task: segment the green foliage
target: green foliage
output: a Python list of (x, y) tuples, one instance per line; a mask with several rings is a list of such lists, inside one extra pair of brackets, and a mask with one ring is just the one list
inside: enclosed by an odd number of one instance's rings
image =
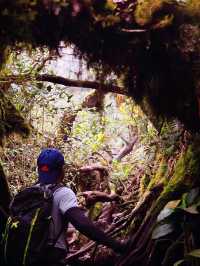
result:
[(100, 202), (95, 203), (92, 207), (91, 207), (89, 211), (89, 215), (88, 215), (92, 220), (96, 220), (101, 213), (102, 212), (103, 204)]
[[(187, 265), (193, 265), (192, 262), (194, 262), (194, 258), (199, 258), (199, 250), (195, 248), (199, 247), (199, 229), (195, 226), (199, 223), (200, 215), (199, 209), (200, 203), (199, 188), (195, 188), (184, 194), (178, 202), (178, 204), (175, 202), (169, 202), (167, 205), (159, 215), (157, 221), (157, 225), (152, 235), (152, 238), (157, 240), (162, 239), (165, 241), (170, 238), (170, 233), (173, 238), (172, 231), (175, 235), (177, 233), (185, 238), (180, 238), (177, 244), (184, 243), (182, 246), (182, 251), (179, 250), (179, 253), (176, 253), (173, 260), (179, 259), (174, 265), (180, 265), (184, 262), (187, 262)], [(163, 261), (164, 265), (167, 265), (167, 261), (170, 261), (170, 257), (173, 253), (173, 249), (175, 249), (173, 242), (168, 248), (165, 254)], [(192, 237), (193, 241), (191, 245), (189, 244)], [(184, 259), (180, 259), (182, 254), (183, 254)]]
[(114, 183), (118, 183), (119, 180), (121, 182), (126, 181), (133, 171), (133, 166), (128, 162), (124, 162), (124, 163), (116, 161), (117, 160), (113, 160), (112, 167), (112, 180)]
[(161, 237), (165, 236), (173, 232), (173, 227), (169, 224), (162, 224), (158, 226), (154, 229), (154, 230), (152, 234), (152, 239), (157, 239)]
[[(169, 13), (170, 14), (165, 13), (168, 11), (169, 12), (171, 6), (171, 10), (172, 12), (172, 7), (174, 7), (176, 3), (176, 1), (170, 0), (146, 0), (142, 1), (139, 1), (136, 8), (135, 13), (135, 19), (138, 24), (142, 26), (146, 26), (150, 24), (156, 24), (152, 26), (155, 28), (159, 28), (166, 27), (172, 24), (173, 20), (173, 13)], [(156, 19), (154, 22), (154, 17), (156, 17)], [(157, 13), (158, 15), (159, 13), (159, 19), (158, 17)]]
[(150, 180), (151, 177), (149, 175), (145, 174), (141, 177), (140, 184), (140, 192), (142, 196), (143, 194), (146, 190), (149, 184)]
[(89, 156), (89, 154), (96, 152), (103, 147), (105, 140), (106, 136), (105, 136), (103, 127), (101, 127), (101, 117), (99, 117), (97, 113), (88, 112), (85, 110), (79, 112), (77, 117), (77, 121), (74, 126), (72, 136), (73, 138), (77, 138), (81, 140), (82, 150), (82, 154), (76, 155), (79, 156), (83, 156), (84, 159), (86, 157), (84, 156)]
[(161, 158), (161, 161), (159, 162), (159, 166), (156, 172), (154, 177), (152, 177), (150, 183), (149, 181), (148, 188), (149, 190), (153, 188), (156, 185), (160, 183), (164, 182), (167, 177), (168, 165), (165, 158)]
[(199, 168), (200, 163), (199, 162), (200, 157), (199, 156), (199, 151), (196, 150), (196, 146), (192, 145), (190, 145), (184, 153), (180, 155), (180, 157), (176, 163), (173, 174), (169, 179), (169, 180), (165, 186), (164, 190), (161, 195), (161, 199), (167, 198), (171, 199), (171, 198), (175, 197), (181, 193), (192, 187), (195, 183), (197, 176), (198, 176)]

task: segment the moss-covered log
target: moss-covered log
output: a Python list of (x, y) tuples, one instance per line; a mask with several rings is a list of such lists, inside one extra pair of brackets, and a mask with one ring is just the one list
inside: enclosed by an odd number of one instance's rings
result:
[[(146, 191), (140, 199), (141, 202), (146, 201), (146, 206), (137, 214), (132, 217), (132, 221), (127, 233), (128, 236), (132, 235), (131, 238), (130, 251), (120, 261), (118, 265), (137, 265), (137, 263), (144, 263), (141, 265), (146, 265), (150, 255), (152, 242), (151, 237), (156, 224), (157, 217), (169, 201), (180, 199), (183, 194), (192, 188), (199, 185), (200, 159), (200, 139), (199, 135), (192, 136), (184, 131), (183, 137), (179, 137), (179, 143), (177, 146), (177, 150), (172, 153), (174, 160), (172, 165), (172, 160), (166, 152), (167, 146), (163, 149), (159, 149), (159, 154), (155, 163), (157, 166), (150, 182), (146, 183), (146, 189), (143, 187)], [(159, 191), (152, 200), (147, 202), (146, 199), (149, 191), (151, 191), (158, 186), (159, 183), (164, 188)], [(172, 134), (172, 130), (171, 133), (168, 137)]]

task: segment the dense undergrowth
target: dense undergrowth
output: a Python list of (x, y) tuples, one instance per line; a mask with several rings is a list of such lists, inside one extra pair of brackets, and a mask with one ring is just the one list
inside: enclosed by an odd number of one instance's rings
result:
[[(160, 261), (160, 266), (163, 261), (168, 261), (168, 250), (172, 249), (173, 240), (179, 239), (184, 231), (181, 220), (175, 221), (176, 226), (180, 226), (180, 230), (175, 229), (172, 220), (173, 234), (170, 222), (164, 220), (164, 227), (157, 228), (157, 217), (169, 202), (176, 200), (181, 201), (182, 195), (194, 187), (198, 187), (199, 159), (200, 154), (198, 149), (200, 140), (198, 135), (193, 136), (178, 120), (169, 121), (164, 120), (160, 131), (155, 129), (138, 106), (129, 99), (124, 98), (123, 101), (115, 97), (114, 102), (118, 103), (116, 107), (108, 107), (109, 111), (105, 109), (99, 116), (104, 118), (103, 129), (101, 119), (94, 119), (99, 113), (93, 108), (69, 113), (65, 112), (55, 135), (51, 133), (33, 134), (26, 140), (22, 140), (18, 137), (11, 137), (7, 142), (1, 155), (7, 175), (11, 190), (14, 194), (19, 190), (37, 181), (36, 162), (37, 156), (41, 148), (49, 146), (60, 148), (64, 152), (67, 162), (65, 183), (70, 185), (77, 193), (81, 205), (87, 210), (88, 214), (99, 226), (110, 234), (122, 238), (130, 238), (130, 254), (120, 258), (106, 249), (101, 248), (95, 251), (88, 250), (78, 257), (82, 265), (91, 265), (91, 259), (94, 264), (106, 265), (110, 259), (117, 265), (133, 265), (143, 257), (143, 265), (155, 265), (155, 261)], [(109, 138), (115, 138), (115, 146), (119, 133), (120, 136), (133, 138), (135, 134), (139, 137), (138, 141), (133, 147), (132, 151), (123, 158), (119, 163), (107, 155), (109, 144), (111, 149), (119, 154), (123, 146), (119, 145), (117, 149), (112, 142), (109, 142)], [(69, 236), (71, 254), (69, 254), (71, 263), (77, 265), (76, 253), (82, 246), (87, 247), (89, 241), (82, 236), (78, 236), (73, 229)], [(198, 242), (191, 245), (186, 254), (184, 245), (174, 257), (170, 259), (172, 265), (179, 259), (183, 259), (191, 251), (198, 248)], [(95, 191), (99, 191), (107, 193), (113, 197), (112, 203), (101, 203), (101, 198), (99, 202)], [(116, 123), (108, 114), (114, 109), (119, 114)], [(159, 249), (166, 249), (162, 257), (157, 258), (155, 246)], [(92, 116), (95, 121), (95, 129), (100, 128), (92, 133), (87, 130), (92, 127)], [(198, 210), (195, 211), (194, 224), (198, 218)], [(96, 165), (101, 167), (88, 170), (87, 167), (92, 167)], [(131, 125), (135, 130), (129, 131)], [(80, 170), (86, 166), (86, 171)], [(94, 194), (87, 194), (94, 190)], [(168, 239), (162, 242), (163, 237)], [(149, 250), (144, 250), (147, 245)], [(115, 124), (116, 130), (112, 129)], [(196, 234), (194, 230), (191, 234)], [(130, 132), (134, 134), (129, 136)], [(158, 245), (160, 240), (162, 244)], [(189, 205), (193, 204), (192, 200)]]

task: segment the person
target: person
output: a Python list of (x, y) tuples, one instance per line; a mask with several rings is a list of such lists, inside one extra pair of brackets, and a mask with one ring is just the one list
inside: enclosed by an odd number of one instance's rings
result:
[[(44, 253), (42, 264), (45, 265), (59, 265), (58, 263), (67, 256), (67, 251), (66, 232), (69, 222), (80, 232), (92, 240), (93, 240), (112, 249), (116, 252), (123, 252), (125, 248), (125, 244), (121, 241), (113, 239), (109, 237), (101, 230), (85, 215), (83, 211), (78, 205), (76, 196), (74, 192), (69, 188), (65, 186), (59, 185), (62, 183), (64, 176), (64, 163), (65, 165), (64, 157), (60, 151), (51, 147), (46, 149), (42, 150), (37, 160), (38, 174), (38, 183), (44, 185), (50, 185), (54, 184), (58, 185), (53, 194), (53, 200), (52, 215), (53, 223), (51, 223), (49, 231), (49, 247), (45, 255)], [(52, 246), (51, 243), (56, 239), (56, 243)]]

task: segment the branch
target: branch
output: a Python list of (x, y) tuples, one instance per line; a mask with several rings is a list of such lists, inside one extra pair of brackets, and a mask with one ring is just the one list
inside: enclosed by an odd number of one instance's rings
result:
[(89, 172), (94, 171), (96, 170), (101, 172), (104, 171), (107, 173), (108, 173), (108, 171), (107, 167), (102, 166), (98, 164), (94, 164), (86, 166), (80, 168), (79, 171), (82, 172)]
[(46, 74), (42, 74), (44, 75), (38, 75), (36, 79), (39, 81), (45, 81), (70, 87), (74, 87), (89, 88), (100, 90), (105, 93), (111, 92), (121, 94), (127, 94), (127, 92), (125, 92), (123, 88), (115, 85), (107, 84), (102, 84), (98, 82), (94, 81), (90, 81), (76, 80), (69, 79), (59, 76), (50, 75)]
[(120, 198), (119, 195), (115, 194), (108, 194), (104, 192), (98, 191), (86, 191), (79, 194), (82, 195), (85, 197), (87, 207), (88, 206), (90, 206), (96, 203), (97, 202), (106, 202), (119, 201)]
[(120, 154), (117, 154), (114, 158), (114, 160), (121, 161), (121, 159), (131, 152), (133, 148), (133, 147), (137, 141), (139, 139), (137, 138), (139, 137), (135, 136), (132, 141), (128, 142), (127, 144), (127, 141), (125, 146), (124, 144), (124, 146), (119, 153)]
[(28, 75), (30, 74), (27, 74), (23, 75), (11, 75), (0, 77), (0, 83), (11, 83), (22, 84), (25, 82), (35, 81), (44, 82), (50, 82), (56, 84), (63, 85), (67, 87), (89, 88), (100, 90), (104, 93), (108, 93), (110, 92), (114, 93), (127, 95), (128, 93), (123, 87), (115, 86), (117, 85), (107, 84), (102, 84), (98, 82), (94, 81), (80, 80), (74, 80), (66, 78), (59, 76), (46, 74), (42, 74), (34, 76)]

